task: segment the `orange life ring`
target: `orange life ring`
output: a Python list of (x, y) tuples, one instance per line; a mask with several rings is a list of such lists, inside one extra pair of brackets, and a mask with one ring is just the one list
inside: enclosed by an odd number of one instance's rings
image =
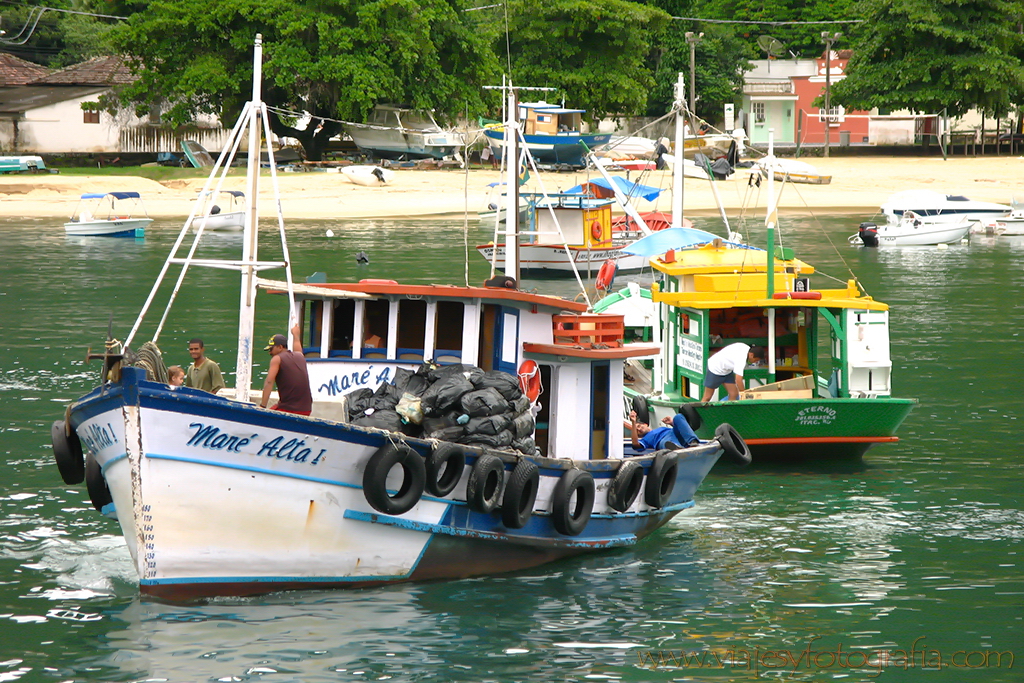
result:
[(617, 263), (612, 259), (608, 259), (602, 265), (597, 276), (595, 287), (600, 291), (607, 291), (611, 286), (617, 271)]
[(595, 219), (591, 225), (591, 234), (594, 241), (599, 242), (603, 242), (602, 238), (603, 234), (601, 225), (599, 220)]
[(521, 389), (531, 403), (535, 403), (539, 397), (542, 391), (540, 371), (538, 364), (532, 360), (525, 360), (520, 366), (518, 370), (518, 376)]

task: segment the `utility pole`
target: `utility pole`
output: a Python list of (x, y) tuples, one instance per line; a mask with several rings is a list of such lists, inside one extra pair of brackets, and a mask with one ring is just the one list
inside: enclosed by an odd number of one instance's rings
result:
[(691, 115), (695, 113), (695, 49), (697, 44), (702, 40), (704, 33), (685, 32), (684, 36), (686, 41), (690, 47), (690, 71), (689, 94), (689, 107)]
[(832, 44), (842, 36), (841, 32), (832, 33), (824, 30), (821, 34), (821, 39), (825, 43), (826, 49), (825, 102), (825, 118), (824, 116), (825, 129), (824, 157), (828, 158), (830, 149), (831, 106), (830, 101), (831, 63)]

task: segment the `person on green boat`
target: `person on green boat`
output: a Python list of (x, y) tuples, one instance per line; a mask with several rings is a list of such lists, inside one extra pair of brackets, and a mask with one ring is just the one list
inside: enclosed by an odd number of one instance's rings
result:
[(671, 449), (675, 450), (700, 443), (698, 438), (682, 414), (677, 414), (671, 418), (666, 416), (661, 420), (666, 426), (654, 428), (644, 422), (637, 422), (637, 416), (635, 411), (631, 411), (629, 415), (629, 421), (624, 423), (625, 427), (630, 430), (632, 445), (635, 450), (650, 450)]
[(766, 359), (764, 347), (752, 346), (739, 342), (724, 347), (710, 357), (707, 365), (708, 369), (703, 381), (704, 391), (701, 403), (708, 403), (713, 397), (716, 391), (720, 386), (724, 386), (729, 394), (727, 400), (738, 400), (740, 392), (744, 390), (744, 384), (743, 375), (745, 367)]

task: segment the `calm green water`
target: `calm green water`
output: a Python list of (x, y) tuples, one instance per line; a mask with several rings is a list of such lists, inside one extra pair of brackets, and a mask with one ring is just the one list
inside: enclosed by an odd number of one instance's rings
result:
[[(767, 468), (713, 474), (703, 485), (696, 507), (635, 548), (612, 551), (502, 577), (351, 592), (307, 592), (179, 606), (141, 600), (117, 525), (93, 512), (83, 486), (65, 487), (52, 464), (48, 429), (70, 400), (93, 387), (99, 367), (83, 362), (87, 347), (101, 348), (110, 319), (116, 337), (124, 339), (176, 233), (176, 225), (156, 223), (143, 241), (64, 237), (58, 220), (1, 222), (0, 321), (8, 351), (0, 377), (0, 449), (8, 470), (0, 485), (0, 681), (494, 681), (845, 680), (1018, 682), (1024, 679), (1024, 468), (1021, 457), (1024, 373), (1024, 241), (988, 238), (947, 249), (861, 250), (846, 244), (860, 215), (790, 222), (785, 238), (801, 257), (842, 280), (852, 268), (872, 295), (891, 304), (896, 393), (922, 400), (901, 430), (902, 442), (870, 451), (863, 464), (842, 468)], [(465, 238), (471, 246), (488, 241), (486, 231), (459, 221), (291, 224), (290, 243), (297, 279), (321, 270), (332, 280), (371, 277), (463, 283)], [(170, 363), (186, 363), (188, 338), (204, 336), (210, 356), (232, 371), (238, 275), (204, 270), (192, 277), (159, 342)], [(256, 330), (263, 337), (283, 330), (285, 312), (278, 301), (261, 323)], [(240, 250), (238, 237), (213, 239), (207, 252), (228, 255)], [(477, 284), (488, 275), (485, 263), (472, 252), (469, 281)], [(572, 294), (569, 283), (525, 285)], [(799, 667), (779, 657), (811, 650)], [(701, 650), (713, 652), (700, 664), (680, 655)], [(891, 667), (878, 667), (878, 651), (892, 651)], [(368, 251), (370, 266), (357, 266), (353, 254)], [(899, 656), (918, 640), (912, 664)], [(276, 255), (269, 238), (260, 256)]]

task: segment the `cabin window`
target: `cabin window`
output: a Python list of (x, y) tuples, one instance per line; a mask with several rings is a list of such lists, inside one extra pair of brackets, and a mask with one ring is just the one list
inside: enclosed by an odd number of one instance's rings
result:
[[(397, 332), (398, 358), (408, 360), (423, 360), (422, 356), (426, 337), (427, 302), (423, 300), (404, 299), (399, 302)], [(418, 358), (411, 357), (418, 354)]]
[(460, 360), (462, 356), (465, 307), (463, 303), (458, 301), (438, 301), (434, 334), (435, 360)]
[(93, 111), (87, 110), (83, 112), (83, 123), (90, 124), (100, 124), (100, 111)]
[(534, 437), (536, 447), (540, 449), (542, 454), (549, 455), (549, 422), (551, 414), (550, 405), (552, 373), (552, 366), (545, 364), (538, 364), (541, 378), (541, 394), (536, 405), (539, 409), (535, 417), (536, 425)]
[(330, 355), (352, 357), (352, 337), (354, 326), (356, 301), (352, 299), (339, 299), (334, 302), (333, 320), (331, 342), (331, 351)]
[(322, 314), (324, 303), (322, 300), (308, 300), (309, 307), (303, 306), (304, 317), (309, 323), (308, 332), (305, 338), (304, 350), (307, 355), (314, 356), (319, 354), (321, 343)]
[[(389, 320), (390, 302), (386, 299), (367, 300), (364, 305), (363, 337), (362, 344), (364, 349), (387, 349), (389, 340)], [(362, 356), (367, 357), (366, 352)]]
[(592, 374), (591, 439), (591, 459), (603, 459), (607, 457), (608, 439), (610, 376), (610, 367), (607, 362), (593, 365)]

